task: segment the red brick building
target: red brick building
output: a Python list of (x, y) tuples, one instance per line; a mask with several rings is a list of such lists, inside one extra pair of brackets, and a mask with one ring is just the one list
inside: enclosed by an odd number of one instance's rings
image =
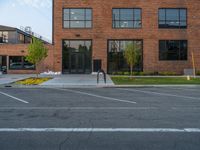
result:
[[(53, 46), (50, 46), (49, 56), (45, 61), (44, 65), (39, 67), (42, 72), (48, 69), (55, 71), (60, 71), (64, 73), (90, 73), (96, 71), (100, 68), (104, 69), (107, 73), (120, 72), (125, 72), (129, 71), (129, 68), (124, 57), (124, 52), (127, 46), (132, 44), (137, 47), (138, 53), (138, 61), (134, 68), (135, 71), (154, 72), (175, 72), (183, 74), (184, 69), (192, 68), (192, 59), (191, 54), (194, 53), (195, 66), (197, 70), (200, 70), (200, 9), (200, 2), (197, 0), (149, 0), (147, 1), (139, 0), (58, 0), (53, 0)], [(4, 45), (4, 51), (0, 50), (0, 54), (5, 51), (5, 54), (11, 53), (14, 54), (19, 55), (21, 48), (19, 47), (12, 48), (12, 45)], [(2, 49), (1, 44), (0, 49)]]
[[(200, 9), (200, 2), (197, 0), (149, 0), (147, 1), (137, 0), (70, 0), (54, 0), (53, 27), (53, 38), (55, 51), (54, 54), (54, 66), (56, 71), (62, 71), (72, 73), (81, 73), (93, 71), (101, 64), (103, 69), (110, 73), (117, 71), (127, 71), (128, 69), (122, 54), (128, 42), (129, 43), (135, 43), (141, 46), (141, 54), (140, 63), (136, 65), (135, 70), (162, 72), (164, 71), (182, 73), (184, 69), (192, 68), (192, 64), (191, 53), (194, 53), (196, 69), (200, 70)], [(86, 54), (82, 51), (88, 51), (88, 50), (92, 52)], [(85, 58), (87, 62), (84, 62)]]
[(39, 66), (35, 66), (32, 64), (26, 61), (24, 56), (28, 55), (27, 54), (28, 45), (30, 44), (34, 33), (31, 33), (27, 31), (26, 32), (22, 30), (16, 28), (5, 26), (0, 25), (0, 71), (2, 70), (6, 72), (7, 73), (17, 74), (26, 73), (36, 73), (36, 71), (42, 72), (45, 70), (53, 70), (53, 46), (47, 42), (43, 40), (43, 41), (46, 45), (46, 46), (49, 50), (48, 58)]

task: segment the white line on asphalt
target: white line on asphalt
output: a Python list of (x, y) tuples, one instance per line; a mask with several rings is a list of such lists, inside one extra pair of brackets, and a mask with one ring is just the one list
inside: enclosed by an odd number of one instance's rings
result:
[(16, 100), (27, 104), (28, 103), (30, 103), (26, 101), (21, 99), (8, 94), (3, 92), (0, 92), (0, 94), (4, 95), (11, 98)]
[(0, 107), (0, 110), (13, 110), (11, 109), (20, 110), (143, 110), (154, 109), (158, 109), (160, 108), (152, 107)]
[(200, 128), (184, 128), (180, 129), (176, 128), (0, 128), (0, 132), (150, 132), (154, 133), (155, 132), (165, 132), (170, 133), (168, 132), (178, 133), (176, 132), (183, 133), (198, 133), (200, 132)]
[(126, 91), (139, 92), (149, 94), (165, 96), (176, 97), (180, 98), (189, 99), (200, 100), (200, 99), (196, 97), (184, 96), (172, 94), (164, 93), (149, 91), (140, 90), (132, 89), (126, 89), (120, 88), (118, 89)]
[(119, 99), (115, 98), (102, 96), (98, 95), (85, 92), (77, 91), (77, 90), (63, 89), (59, 89), (55, 88), (58, 90), (66, 91), (75, 93), (85, 95), (94, 97), (104, 99), (113, 101), (117, 101), (121, 102), (128, 103), (136, 104), (136, 102), (132, 101)]

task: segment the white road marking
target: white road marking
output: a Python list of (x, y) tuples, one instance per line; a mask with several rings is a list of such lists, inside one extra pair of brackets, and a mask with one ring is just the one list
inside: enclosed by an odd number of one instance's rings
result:
[(143, 133), (147, 132), (156, 133), (154, 132), (161, 133), (165, 132), (167, 133), (171, 132), (175, 133), (179, 132), (180, 133), (200, 133), (200, 128), (184, 128), (180, 129), (176, 128), (0, 128), (0, 132), (143, 132)]
[(85, 92), (77, 91), (77, 90), (63, 89), (57, 89), (56, 87), (56, 90), (68, 91), (69, 92), (80, 94), (94, 97), (104, 99), (113, 101), (117, 101), (121, 102), (128, 103), (136, 104), (136, 102), (132, 101), (119, 99), (110, 97), (107, 97), (99, 95), (89, 93)]
[(9, 109), (13, 110), (11, 109), (20, 110), (143, 110), (154, 109), (158, 109), (160, 108), (152, 107), (0, 107), (0, 110), (11, 110)]
[(120, 88), (118, 89), (126, 91), (139, 92), (149, 94), (165, 96), (176, 97), (180, 98), (189, 99), (200, 100), (200, 98), (187, 96), (176, 95), (174, 94), (163, 93), (150, 91), (139, 90), (133, 89), (126, 89)]
[(21, 99), (8, 94), (0, 91), (0, 94), (4, 95), (13, 99), (27, 104), (28, 103), (30, 103), (26, 101)]

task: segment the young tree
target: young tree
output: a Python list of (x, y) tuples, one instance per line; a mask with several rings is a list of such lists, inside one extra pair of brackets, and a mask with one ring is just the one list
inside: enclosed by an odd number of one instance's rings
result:
[[(48, 50), (45, 46), (42, 41), (34, 37), (33, 38), (32, 42), (28, 47), (28, 55), (26, 56), (26, 60), (31, 63), (35, 65), (37, 67), (48, 55), (47, 56)], [(39, 73), (37, 70), (37, 78)]]
[(134, 42), (135, 43), (131, 43), (127, 45), (124, 52), (124, 56), (126, 60), (127, 63), (130, 67), (131, 77), (133, 73), (133, 69), (134, 65), (138, 64), (138, 63), (140, 59), (140, 49), (139, 45), (138, 45)]

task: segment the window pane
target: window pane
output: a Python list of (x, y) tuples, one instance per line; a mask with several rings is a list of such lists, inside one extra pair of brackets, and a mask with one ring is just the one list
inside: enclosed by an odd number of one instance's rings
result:
[(119, 41), (110, 41), (109, 44), (109, 52), (119, 52), (120, 50), (120, 46)]
[(187, 26), (187, 25), (186, 21), (181, 21), (180, 24), (180, 28), (186, 28)]
[(166, 9), (166, 20), (179, 20), (179, 9)]
[(120, 26), (120, 21), (113, 21), (113, 28), (119, 28)]
[(160, 22), (161, 20), (165, 20), (165, 9), (159, 9), (159, 18)]
[(70, 20), (85, 20), (85, 9), (70, 9)]
[(133, 28), (133, 21), (120, 21), (120, 27), (123, 28)]
[(29, 62), (24, 59), (24, 64), (23, 68), (26, 69), (35, 69), (35, 65)]
[(142, 23), (140, 22), (142, 21), (134, 21), (134, 28), (141, 28)]
[(86, 21), (86, 28), (91, 28), (92, 26), (92, 22), (90, 21)]
[(91, 47), (92, 49), (91, 45), (92, 47), (92, 42), (90, 41), (85, 41), (86, 50), (91, 52)]
[(113, 20), (120, 20), (120, 18), (119, 15), (120, 17), (119, 10), (120, 9), (113, 9)]
[(123, 51), (124, 52), (126, 48), (129, 44), (133, 44), (133, 41), (120, 41), (120, 51)]
[(141, 9), (134, 9), (134, 20), (141, 20)]
[(92, 10), (90, 9), (86, 9), (86, 20), (92, 20)]
[(69, 21), (64, 21), (64, 28), (69, 28)]
[(169, 27), (175, 27), (179, 28), (179, 21), (166, 21), (166, 25)]
[(180, 41), (180, 59), (183, 60), (187, 60), (187, 41)]
[(141, 49), (137, 58), (137, 62), (133, 69), (135, 71), (141, 71), (142, 69), (142, 41), (128, 40), (110, 40), (108, 44), (109, 45), (108, 50), (108, 73), (113, 74), (111, 73), (118, 72), (129, 72), (130, 70), (130, 68), (124, 56), (124, 52), (128, 44), (132, 44), (134, 43), (140, 46), (141, 48)]
[(159, 28), (165, 28), (166, 26), (166, 25), (165, 21), (159, 21)]
[(78, 52), (84, 47), (84, 41), (70, 41), (70, 47), (71, 47), (73, 51)]
[[(142, 23), (141, 22), (141, 9), (113, 9), (113, 28), (140, 28)], [(134, 22), (135, 21), (137, 22)]]
[(134, 16), (133, 18), (133, 9), (120, 9), (120, 20), (133, 20)]
[(9, 65), (10, 69), (22, 69), (22, 57), (18, 56), (10, 56), (9, 59), (9, 63), (10, 67)]
[(75, 28), (80, 28), (85, 27), (85, 21), (70, 21), (70, 27)]
[(180, 9), (180, 20), (183, 20), (181, 21), (186, 20), (187, 16), (186, 13), (186, 9)]
[(69, 9), (64, 9), (64, 20), (69, 20), (69, 15), (70, 17), (69, 13)]
[(167, 40), (169, 41), (159, 41), (159, 59), (162, 60), (187, 60), (187, 41), (169, 40), (171, 41)]

